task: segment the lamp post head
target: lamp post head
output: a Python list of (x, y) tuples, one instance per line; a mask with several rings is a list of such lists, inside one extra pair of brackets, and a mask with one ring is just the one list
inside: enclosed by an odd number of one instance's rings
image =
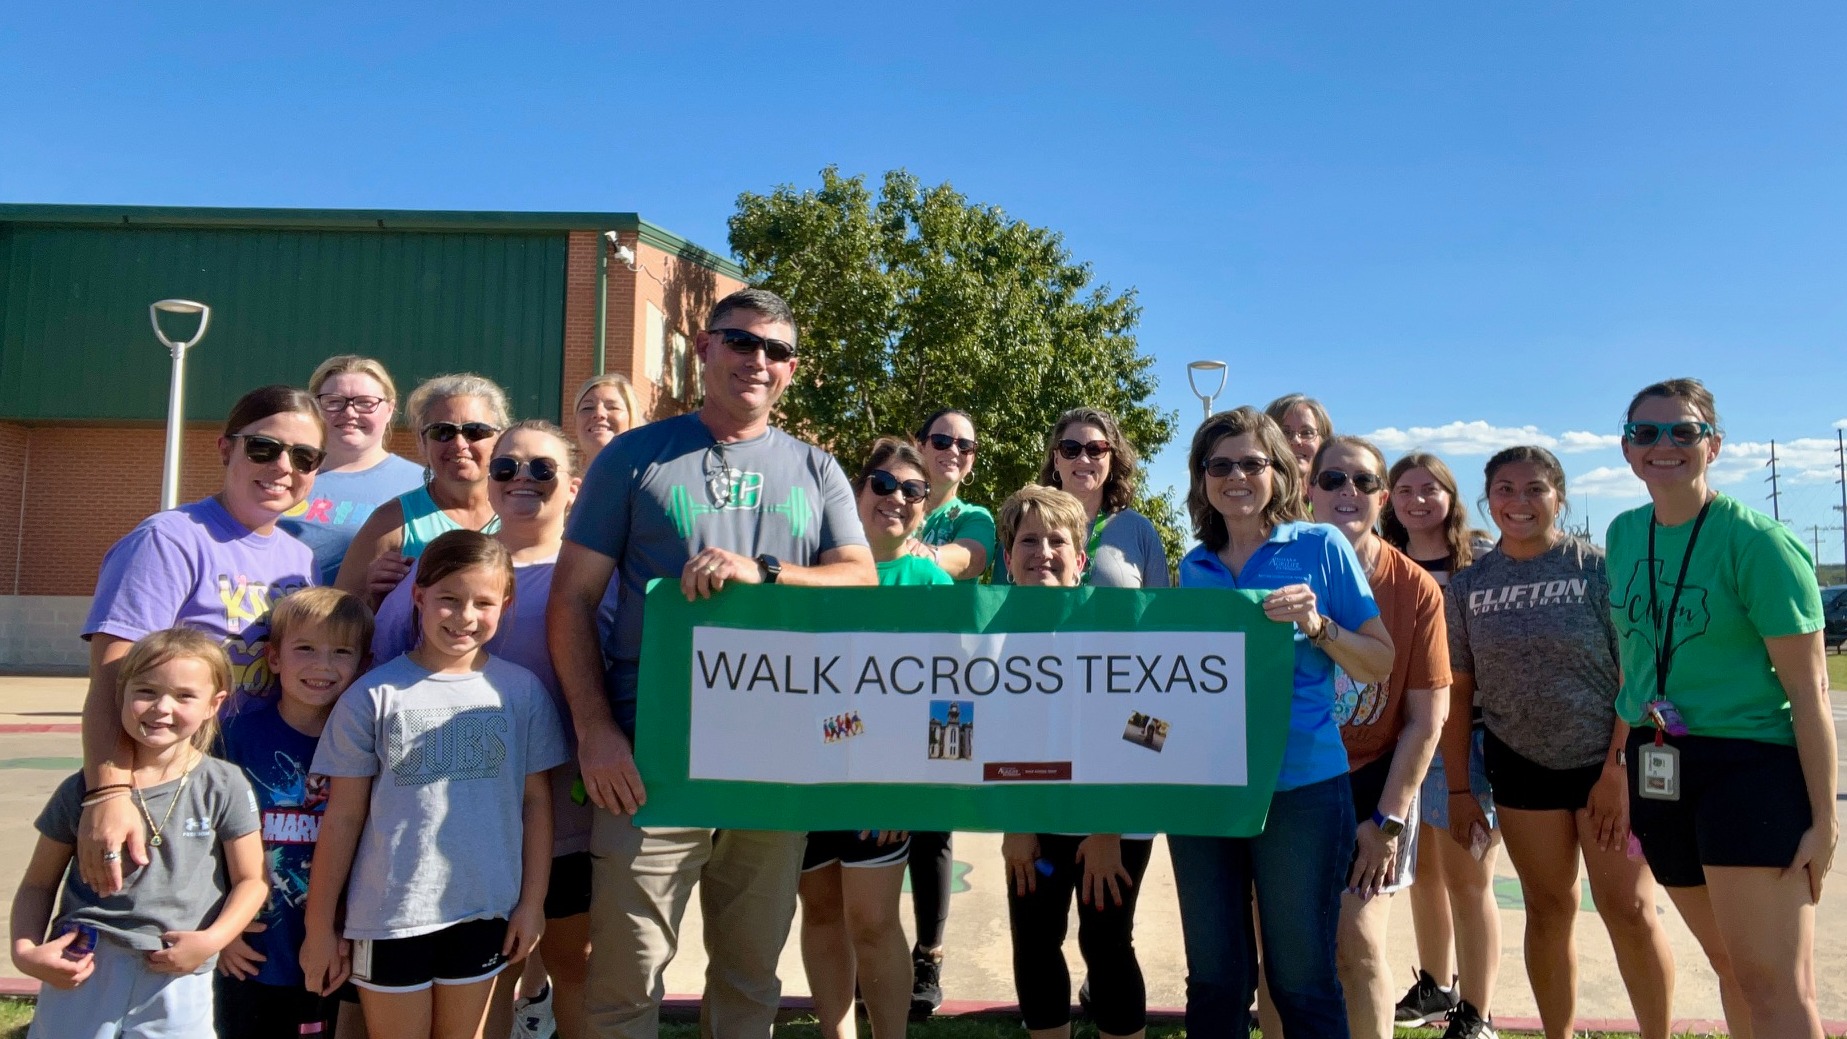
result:
[[(150, 319), (156, 338), (172, 352), (181, 353), (201, 340), (206, 332), (210, 316), (210, 307), (204, 303), (182, 299), (164, 299), (150, 305)], [(165, 333), (160, 324), (160, 316), (163, 312), (171, 314), (185, 315), (198, 314), (199, 324), (194, 336), (176, 342)]]
[[(1210, 417), (1212, 402), (1223, 389), (1228, 375), (1228, 367), (1226, 362), (1215, 360), (1198, 360), (1187, 363), (1187, 373), (1190, 387), (1195, 395), (1200, 398), (1204, 413), (1203, 417)], [(1213, 374), (1217, 374), (1217, 384), (1208, 392), (1200, 389), (1200, 378), (1202, 374), (1209, 378)]]

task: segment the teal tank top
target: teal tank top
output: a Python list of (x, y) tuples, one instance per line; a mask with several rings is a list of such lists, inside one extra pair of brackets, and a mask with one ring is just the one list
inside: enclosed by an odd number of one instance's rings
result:
[[(403, 519), (401, 553), (407, 558), (417, 560), (430, 542), (442, 534), (464, 528), (449, 517), (433, 500), (426, 484), (400, 495), (397, 500), (401, 508)], [(498, 532), (500, 525), (499, 517), (495, 516), (480, 532), (491, 535)]]

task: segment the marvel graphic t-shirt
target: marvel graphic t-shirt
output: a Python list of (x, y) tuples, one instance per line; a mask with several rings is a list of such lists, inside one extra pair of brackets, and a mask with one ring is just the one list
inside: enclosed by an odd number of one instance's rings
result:
[(253, 979), (268, 985), (300, 987), (304, 980), (298, 954), (305, 935), (305, 909), (311, 863), (327, 796), (327, 778), (310, 771), (318, 740), (291, 727), (271, 699), (251, 701), (223, 722), (221, 757), (242, 768), (256, 795), (265, 854), (265, 871), (270, 887), (269, 897), (255, 921), (266, 926), (262, 932), (245, 934), (244, 940), (256, 952), (266, 957)]
[(207, 498), (150, 516), (108, 550), (102, 563), (93, 604), (84, 625), (83, 635), (106, 634), (132, 641), (157, 630), (183, 625), (203, 630), (222, 640), (233, 665), (234, 703), (267, 689), (272, 676), (264, 655), (271, 605), (287, 594), (313, 583), (314, 563), (309, 549), (281, 529), (262, 536), (236, 521), (215, 498)]

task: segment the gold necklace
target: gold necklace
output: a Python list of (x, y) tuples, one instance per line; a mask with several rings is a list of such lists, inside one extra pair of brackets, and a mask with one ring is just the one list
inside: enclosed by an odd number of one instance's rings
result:
[(160, 847), (164, 842), (162, 831), (169, 821), (174, 809), (182, 795), (191, 773), (198, 763), (196, 758), (182, 774), (177, 788), (159, 824), (155, 824), (146, 802), (139, 784), (135, 783), (133, 787), (136, 800), (146, 821), (150, 833), (149, 846)]

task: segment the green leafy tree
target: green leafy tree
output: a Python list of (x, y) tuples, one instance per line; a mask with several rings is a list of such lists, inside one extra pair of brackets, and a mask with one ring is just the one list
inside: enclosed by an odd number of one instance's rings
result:
[[(963, 496), (991, 507), (1040, 474), (1046, 436), (1059, 413), (1076, 406), (1102, 407), (1116, 415), (1127, 438), (1148, 458), (1175, 435), (1176, 415), (1152, 407), (1152, 359), (1138, 352), (1133, 330), (1140, 314), (1133, 290), (1115, 295), (1107, 285), (1092, 286), (1090, 266), (1073, 260), (1057, 233), (1010, 218), (999, 208), (972, 204), (947, 183), (928, 188), (904, 170), (888, 172), (875, 200), (863, 176), (845, 177), (829, 166), (817, 191), (785, 185), (766, 195), (743, 193), (729, 225), (731, 246), (753, 282), (785, 297), (794, 309), (800, 334), (800, 363), (779, 422), (833, 449), (849, 470), (877, 436), (910, 434), (929, 413), (949, 406), (972, 414), (983, 446)], [(1160, 528), (1171, 562), (1176, 563), (1187, 540), (1185, 520), (1161, 492), (1144, 487), (1137, 507)]]

